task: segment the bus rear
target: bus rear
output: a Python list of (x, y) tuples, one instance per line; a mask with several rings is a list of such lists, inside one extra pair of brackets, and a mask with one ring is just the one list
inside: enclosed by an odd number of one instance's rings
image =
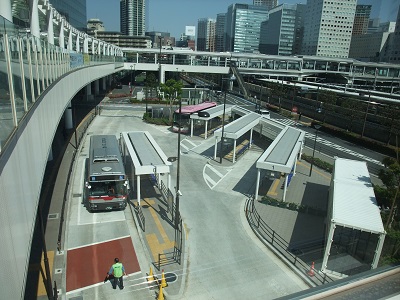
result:
[(86, 176), (87, 180), (85, 184), (85, 193), (86, 205), (89, 211), (106, 210), (119, 210), (123, 209), (127, 206), (128, 194), (128, 181), (125, 172), (117, 140), (114, 135), (95, 135), (91, 137), (89, 158), (86, 167)]

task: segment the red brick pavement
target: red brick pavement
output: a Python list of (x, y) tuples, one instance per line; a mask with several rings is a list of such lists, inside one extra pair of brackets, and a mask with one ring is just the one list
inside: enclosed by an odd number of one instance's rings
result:
[(127, 275), (141, 271), (139, 265), (134, 247), (132, 243), (131, 237), (126, 237), (120, 239), (83, 247), (67, 251), (67, 261), (66, 288), (67, 292), (102, 282), (113, 263), (115, 257), (118, 257), (123, 264)]

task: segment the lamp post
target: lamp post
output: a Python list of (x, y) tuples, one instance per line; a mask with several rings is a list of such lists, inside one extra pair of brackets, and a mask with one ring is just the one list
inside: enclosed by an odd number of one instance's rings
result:
[(363, 138), (365, 130), (365, 129), (368, 113), (370, 103), (371, 91), (370, 89), (369, 92), (369, 93), (367, 106), (364, 119), (362, 131), (361, 136), (361, 138)]
[(310, 169), (309, 177), (311, 177), (314, 160), (314, 157), (315, 153), (316, 143), (318, 131), (319, 130), (321, 126), (319, 125), (314, 125), (315, 130), (316, 128), (315, 135), (313, 151), (312, 159)]
[[(224, 131), (225, 116), (226, 108), (226, 99), (227, 89), (228, 87), (225, 88), (224, 99), (223, 108), (222, 125), (221, 141), (220, 150), (220, 164), (222, 164), (223, 153), (223, 149)], [(235, 80), (235, 76), (232, 74), (233, 75), (229, 78), (222, 79), (222, 80), (229, 81), (229, 85), (230, 87), (230, 83), (234, 81), (232, 80)]]
[(133, 88), (132, 79), (132, 70), (133, 66), (131, 65), (130, 64), (131, 73), (130, 88), (131, 95), (133, 95), (133, 89), (132, 86)]
[(136, 64), (133, 64), (133, 77), (132, 86), (134, 87), (135, 86), (136, 76), (136, 71), (135, 70)]
[[(181, 144), (180, 146), (181, 138), (181, 117), (182, 99), (183, 98), (179, 97), (179, 110), (178, 108), (179, 116), (178, 136), (177, 153), (177, 157), (170, 157), (166, 160), (173, 162), (177, 160), (177, 173), (176, 184), (175, 205), (175, 219), (174, 221), (175, 227), (177, 230), (179, 225), (180, 219), (179, 207), (180, 203), (180, 196), (182, 195), (180, 191), (180, 154)], [(179, 72), (178, 70), (177, 68), (177, 72)], [(184, 72), (184, 70), (181, 71)]]
[(179, 98), (179, 115), (178, 144), (177, 157), (170, 157), (166, 160), (173, 162), (177, 160), (177, 174), (176, 183), (175, 204), (175, 221), (174, 219), (175, 228), (178, 229), (180, 218), (179, 209), (180, 195), (181, 197), (180, 186), (180, 153), (181, 129), (180, 125), (181, 121), (181, 113), (180, 115), (182, 101)]

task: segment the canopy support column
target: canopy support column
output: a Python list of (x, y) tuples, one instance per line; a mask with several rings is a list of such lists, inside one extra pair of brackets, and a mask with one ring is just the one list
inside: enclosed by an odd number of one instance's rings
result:
[(333, 220), (331, 220), (331, 224), (330, 224), (327, 242), (324, 255), (323, 258), (321, 270), (323, 272), (325, 272), (327, 268), (327, 262), (330, 255), (331, 245), (332, 247), (334, 233), (336, 226), (333, 222)]
[(257, 200), (258, 200), (259, 185), (260, 177), (260, 170), (261, 169), (257, 168), (257, 177), (256, 186), (254, 199)]
[(140, 190), (140, 175), (137, 175), (137, 199), (139, 207), (140, 205), (140, 197), (141, 199)]

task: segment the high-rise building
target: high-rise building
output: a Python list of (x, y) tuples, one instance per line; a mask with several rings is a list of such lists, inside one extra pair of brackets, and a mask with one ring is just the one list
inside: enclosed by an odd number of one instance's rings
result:
[(278, 5), (278, 1), (276, 0), (253, 0), (253, 5), (258, 6), (266, 6), (268, 10), (270, 10)]
[(87, 23), (86, 0), (50, 0), (51, 5), (62, 15), (63, 15), (70, 24), (77, 29), (85, 32), (86, 30)]
[(224, 46), (224, 37), (225, 29), (226, 13), (219, 13), (221, 14), (217, 14), (216, 24), (215, 47), (215, 51), (218, 52), (223, 52), (225, 51)]
[(368, 26), (371, 12), (371, 5), (357, 5), (354, 19), (353, 30), (352, 34), (355, 35), (366, 34), (368, 30)]
[(228, 7), (226, 18), (225, 37), (224, 39), (225, 43), (225, 51), (252, 53), (259, 53), (260, 35), (261, 22), (268, 20), (268, 9), (263, 6), (258, 6), (243, 4), (233, 4)]
[(400, 7), (399, 5), (397, 16), (395, 28), (393, 33), (390, 33), (389, 37), (385, 46), (381, 51), (380, 60), (385, 62), (397, 64), (400, 64), (400, 11)]
[(292, 55), (294, 49), (296, 38), (296, 26), (297, 4), (282, 4), (269, 11), (269, 17), (268, 21), (262, 22), (260, 36), (260, 45), (259, 49), (261, 53), (276, 55)]
[(350, 0), (346, 1), (340, 0), (308, 0), (304, 20), (304, 32), (302, 44), (302, 54), (330, 57), (346, 58), (348, 57), (350, 45), (357, 0)]
[(145, 20), (146, 12), (146, 0), (120, 0), (120, 27), (121, 33), (130, 36), (145, 36), (145, 30), (146, 24)]
[(197, 49), (198, 51), (202, 51), (215, 52), (215, 33), (216, 21), (215, 19), (207, 18), (202, 18), (198, 20), (197, 42)]

